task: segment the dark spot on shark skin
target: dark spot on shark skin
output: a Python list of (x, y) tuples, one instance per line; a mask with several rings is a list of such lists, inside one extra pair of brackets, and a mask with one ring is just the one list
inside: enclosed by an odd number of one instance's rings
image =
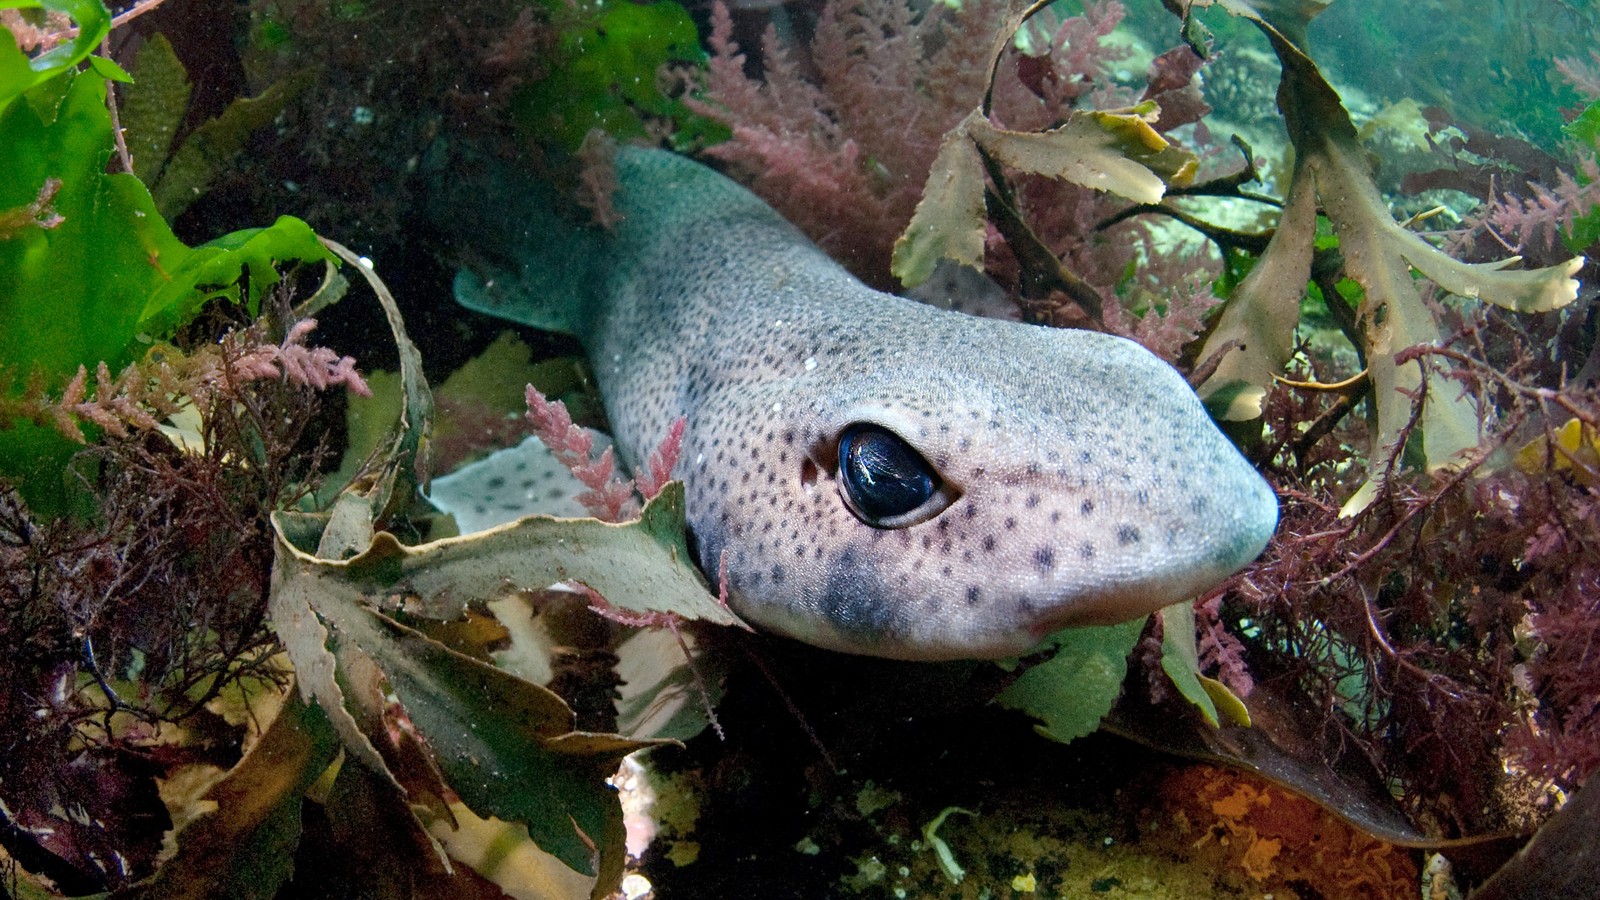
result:
[(825, 618), (842, 633), (861, 640), (880, 640), (890, 631), (894, 617), (894, 609), (876, 599), (887, 595), (876, 576), (858, 577), (855, 562), (859, 558), (852, 550), (839, 554), (819, 601), (819, 607)]

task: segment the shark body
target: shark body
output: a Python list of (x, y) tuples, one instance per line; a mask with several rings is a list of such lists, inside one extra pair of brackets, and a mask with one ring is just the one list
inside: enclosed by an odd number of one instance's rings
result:
[(589, 354), (623, 460), (636, 467), (680, 415), (687, 425), (676, 476), (686, 481), (688, 522), (702, 569), (714, 580), (724, 564), (733, 610), (755, 625), (820, 646), (852, 653), (920, 660), (997, 658), (1023, 653), (1056, 628), (1129, 620), (1209, 589), (1257, 556), (1275, 528), (1278, 507), (1272, 490), (1219, 431), (1179, 373), (1133, 342), (1112, 336), (970, 317), (872, 290), (847, 273), (756, 196), (705, 166), (662, 151), (622, 148), (617, 153), (619, 226), (580, 249), (543, 250), (537, 278), (580, 290), (579, 302), (550, 300), (551, 289), (523, 290), (516, 304), (476, 275), (458, 279), (458, 298), (473, 308), (578, 334)]

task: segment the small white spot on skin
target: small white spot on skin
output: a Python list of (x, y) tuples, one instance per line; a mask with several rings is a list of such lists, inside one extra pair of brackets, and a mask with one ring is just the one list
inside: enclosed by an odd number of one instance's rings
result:
[(812, 371), (816, 369), (817, 365), (817, 360), (813, 355), (805, 359), (803, 364), (806, 371)]
[(703, 467), (705, 463), (705, 455), (702, 451), (702, 453), (697, 454), (695, 465)]
[(775, 402), (772, 407), (772, 411), (775, 413), (781, 412), (783, 408), (782, 402)]

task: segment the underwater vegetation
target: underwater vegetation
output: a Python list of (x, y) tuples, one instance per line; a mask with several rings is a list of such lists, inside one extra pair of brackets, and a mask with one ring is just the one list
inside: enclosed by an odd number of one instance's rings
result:
[[(1043, 892), (1092, 865), (1043, 835), (1074, 815), (1041, 762), (996, 775), (983, 761), (1046, 760), (1079, 769), (1099, 728), (1222, 765), (1127, 776), (1135, 826), (1091, 825), (1218, 870), (1219, 884), (1289, 896), (1414, 895), (1430, 846), (1481, 878), (1455, 840), (1528, 835), (1600, 767), (1600, 381), (1593, 263), (1600, 235), (1600, 58), (1556, 33), (1595, 27), (1592, 10), (1510, 16), (1526, 49), (1475, 70), (1407, 30), (1363, 24), (1364, 38), (1321, 43), (1319, 4), (1082, 4), (843, 2), (766, 7), (622, 2), (141, 2), (114, 18), (97, 0), (0, 1), (0, 623), (0, 879), (8, 896), (291, 894), (319, 881), (385, 896), (610, 896), (627, 873), (688, 897), (740, 868), (751, 847), (776, 848), (824, 894)], [(632, 483), (575, 427), (601, 418), (565, 348), (522, 336), (460, 367), (484, 331), (446, 299), (449, 270), (494, 254), (493, 235), (453, 234), (428, 210), (448, 150), (462, 144), (580, 190), (583, 215), (606, 219), (602, 133), (694, 153), (743, 181), (869, 284), (937, 286), (953, 264), (982, 271), (1027, 321), (1129, 335), (1179, 367), (1280, 496), (1280, 531), (1260, 560), (1212, 593), (1143, 622), (1063, 633), (1009, 664), (906, 671), (746, 638), (692, 559), (668, 444)], [(426, 478), (529, 431), (541, 435), (587, 485), (596, 519), (523, 521), (460, 538), (417, 495)], [(607, 783), (624, 756), (651, 747), (663, 771), (654, 821)], [(718, 803), (766, 795), (755, 772), (808, 805), (767, 835)], [(1356, 99), (1344, 75), (1399, 56), (1391, 82)], [(659, 826), (672, 838), (646, 853), (637, 835)], [(994, 791), (941, 786), (978, 771)], [(701, 825), (670, 809), (697, 795)], [(951, 769), (917, 754), (948, 744)]]

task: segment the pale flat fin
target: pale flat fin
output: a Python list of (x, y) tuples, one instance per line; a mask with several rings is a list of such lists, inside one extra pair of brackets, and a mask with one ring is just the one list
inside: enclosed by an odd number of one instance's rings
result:
[[(442, 512), (452, 515), (462, 535), (493, 528), (535, 513), (560, 517), (586, 517), (591, 514), (575, 498), (586, 489), (537, 437), (530, 436), (517, 446), (499, 450), (452, 473), (432, 480), (429, 501)], [(611, 444), (610, 436), (588, 429), (594, 440), (594, 453), (598, 454)]]

